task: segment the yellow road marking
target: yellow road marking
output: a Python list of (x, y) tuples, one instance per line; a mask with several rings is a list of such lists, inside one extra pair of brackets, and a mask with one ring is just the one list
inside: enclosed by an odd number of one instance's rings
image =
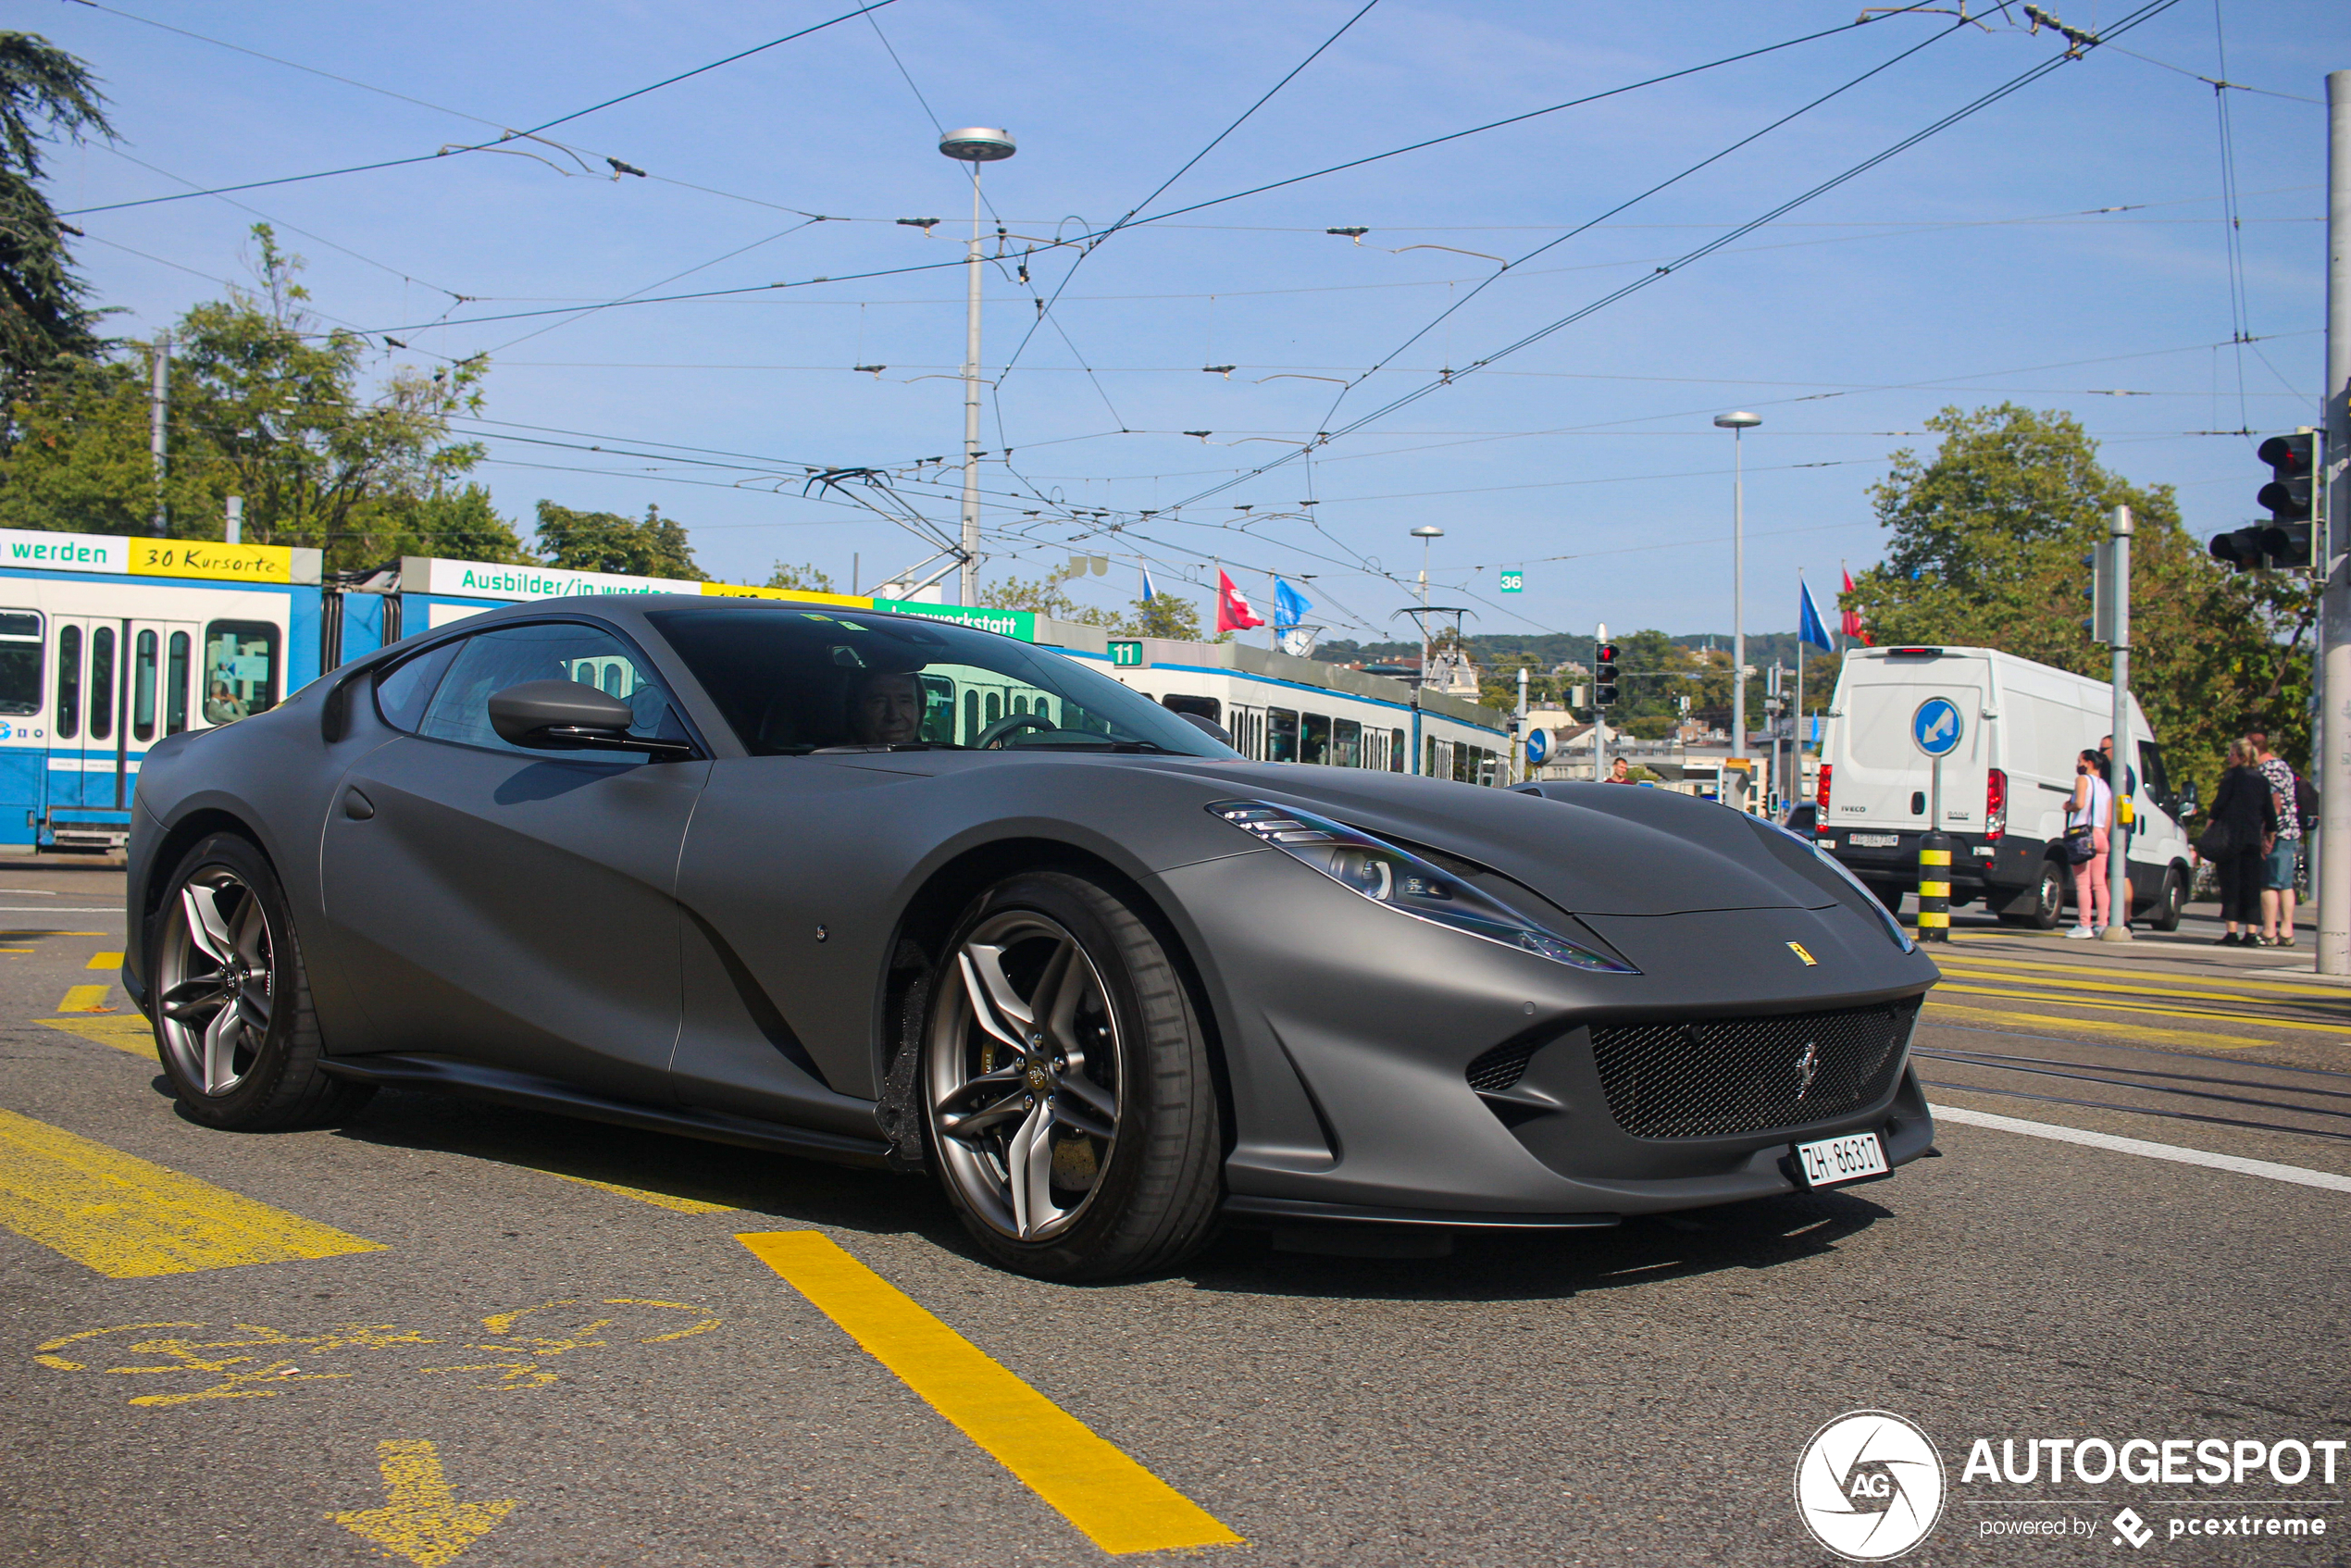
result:
[(687, 1198), (575, 1176), (561, 1172), (549, 1171), (544, 1173), (575, 1183), (682, 1213), (717, 1213), (737, 1212), (734, 1206)]
[(825, 1313), (872, 1355), (1104, 1550), (1115, 1554), (1244, 1543), (1241, 1537), (1037, 1391), (819, 1232), (742, 1233), (737, 1239)]
[(124, 954), (120, 952), (101, 952), (94, 953), (84, 967), (90, 970), (118, 970), (122, 965)]
[(2163, 971), (2121, 968), (2067, 963), (2009, 958), (1986, 953), (1971, 953), (1962, 962), (1971, 964), (1998, 966), (2002, 968), (2130, 979), (2158, 979), (2174, 984), (2215, 986), (2343, 1000), (2351, 998), (2351, 990), (2341, 987), (2245, 978), (2184, 975)]
[(379, 1464), (388, 1501), (382, 1508), (331, 1513), (324, 1516), (391, 1553), (405, 1558), (422, 1568), (438, 1568), (453, 1561), (519, 1506), (519, 1499), (459, 1503), (444, 1474), (435, 1443), (429, 1440), (391, 1440), (379, 1443)]
[(44, 1026), (126, 1052), (154, 1064), (157, 1059), (155, 1039), (148, 1021), (134, 1013), (116, 1015), (37, 1020)]
[[(1967, 962), (1940, 965), (1948, 974), (2022, 987), (2049, 987), (2150, 997), (2171, 997), (2210, 1002), (2234, 1002), (2253, 1006), (2279, 1006), (2295, 1004), (2288, 999), (2146, 983), (2158, 978), (2171, 980), (2175, 977), (2147, 975), (2134, 984), (2038, 975), (2020, 975)], [(2351, 994), (2337, 999), (2339, 1002), (2351, 1003)]]
[(0, 1225), (113, 1278), (130, 1278), (384, 1250), (381, 1245), (297, 1216), (12, 1112), (0, 1111)]
[(2327, 1034), (2351, 1039), (2351, 1029), (2340, 1024), (2325, 1024), (2257, 1016), (2240, 1013), (2156, 1006), (2078, 998), (2056, 997), (2027, 991), (1980, 986), (1954, 985), (1946, 982), (1935, 989), (1947, 993), (1990, 996), (2055, 1005), (2118, 1011), (2185, 1019), (2209, 1019), (2264, 1027)]
[(2133, 1040), (2155, 1041), (2233, 1051), (2273, 1042), (2251, 1038), (2169, 1029), (2116, 1020), (2084, 1019), (2002, 1011), (1929, 1000), (1926, 1005), (1929, 1013), (2005, 1025), (2046, 1026), (2063, 1029), (2127, 1035)]
[(104, 984), (85, 984), (69, 987), (56, 1011), (62, 1013), (107, 1011), (105, 1004), (109, 987)]

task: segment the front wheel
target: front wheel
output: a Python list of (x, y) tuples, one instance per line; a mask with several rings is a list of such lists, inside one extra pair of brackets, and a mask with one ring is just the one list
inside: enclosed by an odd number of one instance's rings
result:
[(980, 1248), (1001, 1265), (1044, 1277), (1078, 1280), (1172, 1267), (1212, 1236), (1220, 1194), (1221, 1118), (1203, 1032), (1184, 984), (1163, 942), (1126, 902), (1095, 882), (1065, 873), (1030, 873), (1000, 881), (967, 909), (944, 950), (922, 1027), (919, 1083), (927, 1147), (948, 1196)]
[(263, 1131), (336, 1121), (356, 1110), (372, 1096), (372, 1087), (333, 1080), (318, 1069), (322, 1047), (297, 940), (280, 884), (267, 856), (251, 840), (219, 833), (198, 843), (180, 863), (151, 928), (154, 1022), (162, 1064), (189, 1116), (202, 1124), (224, 1129)]
[(2167, 868), (2159, 894), (2148, 917), (2151, 927), (2156, 931), (2168, 933), (2176, 931), (2181, 925), (2187, 898), (2186, 883), (2177, 866)]

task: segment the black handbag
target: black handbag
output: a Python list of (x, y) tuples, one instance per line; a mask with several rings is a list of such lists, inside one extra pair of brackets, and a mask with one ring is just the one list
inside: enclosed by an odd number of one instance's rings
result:
[(2197, 838), (2195, 846), (2199, 855), (2207, 861), (2215, 862), (2224, 859), (2239, 847), (2234, 835), (2229, 824), (2217, 820), (2210, 823)]
[(2086, 824), (2068, 828), (2065, 832), (2063, 847), (2066, 860), (2072, 865), (2084, 865), (2094, 859), (2097, 852), (2095, 840), (2095, 828)]

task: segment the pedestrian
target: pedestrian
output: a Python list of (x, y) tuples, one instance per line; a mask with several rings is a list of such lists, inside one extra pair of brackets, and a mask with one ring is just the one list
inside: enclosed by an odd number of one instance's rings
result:
[(2295, 769), (2272, 752), (2266, 733), (2257, 731), (2247, 738), (2257, 748), (2257, 768), (2270, 789), (2277, 820), (2274, 841), (2267, 858), (2261, 898), (2262, 937), (2271, 944), (2290, 948), (2295, 945), (2295, 883), (2304, 837), (2298, 809)]
[(2257, 768), (2258, 753), (2248, 738), (2232, 743), (2223, 774), (2208, 813), (2208, 825), (2197, 840), (2196, 850), (2214, 865), (2221, 898), (2224, 932), (2218, 945), (2267, 945), (2258, 928), (2261, 916), (2260, 891), (2266, 859), (2277, 828), (2277, 815), (2270, 785)]
[(1630, 784), (1634, 782), (1630, 778), (1629, 764), (1625, 757), (1620, 756), (1612, 759), (1608, 776), (1605, 782), (1616, 784)]
[[(2104, 929), (2109, 916), (2110, 892), (2107, 879), (2112, 814), (2112, 791), (2105, 778), (2105, 760), (2098, 752), (2085, 749), (2077, 754), (2075, 785), (2065, 814), (2068, 857), (2071, 863), (2078, 923), (2066, 934), (2071, 939), (2090, 939)], [(2091, 852), (2083, 856), (2081, 847), (2086, 845)]]

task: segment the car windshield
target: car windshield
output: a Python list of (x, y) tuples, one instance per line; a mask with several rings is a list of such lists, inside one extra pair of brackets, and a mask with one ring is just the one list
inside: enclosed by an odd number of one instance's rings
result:
[(840, 749), (988, 749), (1159, 752), (1195, 756), (1231, 757), (1237, 754), (1184, 718), (1072, 660), (996, 634), (946, 623), (850, 612), (824, 613), (786, 605), (735, 604), (652, 612), (648, 616), (683, 660), (749, 753), (788, 756)]

